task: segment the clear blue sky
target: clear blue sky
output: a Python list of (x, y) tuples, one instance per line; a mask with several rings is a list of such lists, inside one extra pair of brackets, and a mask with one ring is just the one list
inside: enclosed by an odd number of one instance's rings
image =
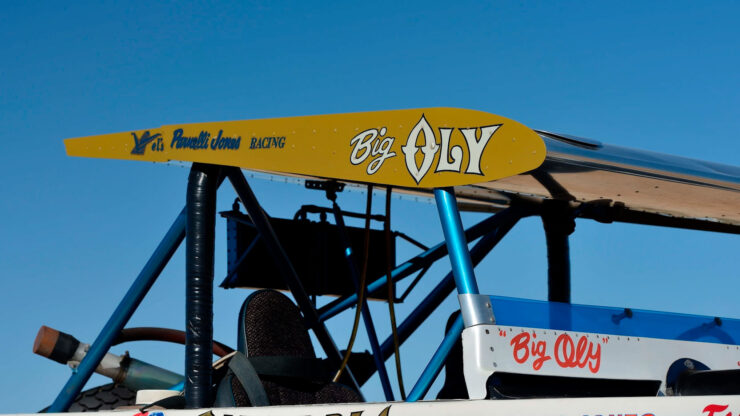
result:
[[(472, 108), (503, 115), (535, 128), (565, 132), (621, 145), (737, 165), (740, 161), (740, 31), (738, 2), (566, 2), (366, 2), (349, 5), (343, 2), (240, 2), (218, 4), (185, 2), (1, 2), (0, 9), (0, 117), (2, 150), (0, 154), (0, 292), (3, 298), (0, 320), (2, 370), (0, 374), (0, 412), (35, 412), (49, 404), (70, 374), (67, 368), (31, 354), (32, 341), (40, 324), (49, 325), (91, 342), (183, 204), (188, 168), (119, 161), (67, 158), (62, 138), (154, 127), (164, 124), (437, 106)], [(739, 244), (738, 236), (579, 222), (572, 240), (573, 302), (657, 309), (740, 318), (736, 293), (740, 293)], [(484, 292), (541, 299), (546, 296), (546, 268), (541, 223), (534, 219), (522, 222), (477, 271)], [(179, 251), (129, 325), (184, 327), (184, 252)], [(444, 320), (456, 305), (450, 300), (402, 350), (407, 387), (412, 385), (442, 336)], [(442, 239), (433, 204), (396, 199), (395, 227), (431, 244)], [(301, 203), (321, 202), (321, 195), (294, 186), (255, 180), (252, 187), (274, 216), (292, 216)], [(216, 339), (235, 345), (237, 311), (246, 291), (216, 291)], [(144, 343), (114, 349), (177, 371), (183, 368), (182, 347)], [(218, 222), (217, 281), (225, 275), (224, 222)], [(347, 343), (349, 316), (332, 321), (340, 345)], [(381, 334), (388, 334), (385, 303), (372, 306)], [(446, 272), (442, 262), (416, 294), (416, 300)], [(342, 207), (362, 209), (361, 194), (341, 195)], [(364, 392), (371, 401), (383, 398), (376, 378)], [(226, 210), (235, 196), (228, 188), (220, 193), (219, 207)], [(398, 307), (401, 317), (410, 310), (412, 300)], [(464, 216), (467, 225), (480, 217)]]

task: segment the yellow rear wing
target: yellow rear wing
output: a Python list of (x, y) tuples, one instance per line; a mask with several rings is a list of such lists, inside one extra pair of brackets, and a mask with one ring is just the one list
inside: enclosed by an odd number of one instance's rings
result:
[(170, 125), (156, 128), (64, 140), (67, 154), (73, 156), (135, 160), (154, 162), (180, 161), (216, 164), (277, 173), (303, 175), (396, 186), (429, 188), (486, 182), (519, 174), (536, 168), (544, 161), (546, 152), (544, 142), (537, 133), (516, 121), (481, 111), (452, 108), (416, 109), (250, 120)]

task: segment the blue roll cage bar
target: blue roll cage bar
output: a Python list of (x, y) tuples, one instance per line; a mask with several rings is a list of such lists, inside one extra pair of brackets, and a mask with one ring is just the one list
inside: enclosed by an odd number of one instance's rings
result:
[[(323, 322), (357, 304), (359, 289), (358, 273), (346, 235), (342, 212), (334, 202), (332, 209), (336, 223), (344, 237), (347, 257), (357, 293), (338, 298), (317, 310), (302, 285), (301, 281), (276, 236), (265, 213), (240, 169), (193, 163), (189, 177), (187, 202), (95, 340), (84, 358), (47, 411), (52, 412), (67, 411), (180, 244), (187, 236), (187, 334), (184, 390), (187, 408), (208, 407), (210, 403), (212, 344), (212, 312), (213, 262), (216, 192), (225, 178), (229, 180), (258, 232), (258, 239), (264, 242), (303, 315), (307, 327), (313, 330), (330, 363), (339, 365), (342, 356)], [(445, 240), (395, 267), (389, 275), (393, 284), (418, 271), (423, 274), (431, 264), (448, 254), (451, 262), (451, 270), (398, 326), (399, 343), (403, 343), (455, 288), (461, 301), (462, 314), (456, 319), (407, 397), (406, 401), (416, 401), (423, 398), (440, 372), (453, 346), (465, 327), (471, 325), (462, 318), (470, 315), (470, 300), (479, 294), (474, 268), (496, 245), (521, 218), (533, 215), (542, 216), (548, 245), (548, 300), (570, 303), (570, 277), (568, 236), (574, 229), (568, 225), (576, 215), (555, 205), (559, 201), (551, 201), (538, 205), (517, 202), (465, 230), (462, 224), (453, 188), (438, 188), (433, 190)], [(395, 400), (384, 363), (394, 352), (392, 334), (380, 344), (367, 306), (363, 305), (363, 319), (370, 342), (373, 356), (386, 399)], [(385, 285), (389, 277), (385, 275), (366, 285), (369, 293)], [(347, 374), (359, 393), (359, 387), (348, 367)], [(557, 326), (568, 328), (570, 323), (560, 321)], [(472, 248), (468, 250), (468, 241), (477, 240)], [(559, 223), (567, 226), (553, 226)]]

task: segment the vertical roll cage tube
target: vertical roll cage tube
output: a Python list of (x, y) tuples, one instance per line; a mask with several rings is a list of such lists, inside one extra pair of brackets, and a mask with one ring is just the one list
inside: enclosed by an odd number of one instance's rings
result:
[[(470, 252), (468, 248), (453, 188), (435, 188), (434, 193), (452, 267), (452, 271), (458, 295), (479, 294), (477, 283), (474, 272)], [(453, 346), (460, 336), (464, 326), (462, 316), (467, 312), (463, 309), (463, 314), (457, 317), (453, 325), (445, 336), (440, 346), (435, 353), (407, 398), (409, 402), (415, 401), (423, 397), (429, 389), (445, 363)], [(465, 305), (461, 304), (461, 311)]]
[(194, 163), (190, 171), (187, 192), (186, 274), (186, 335), (185, 358), (185, 390), (186, 408), (202, 408), (211, 405), (210, 393), (212, 384), (212, 373), (211, 368), (213, 353), (212, 349), (213, 337), (213, 290), (215, 235), (216, 198), (221, 170), (219, 166)]
[(183, 208), (133, 283), (120, 302), (81, 362), (76, 371), (71, 376), (47, 411), (50, 413), (67, 411), (75, 398), (81, 391), (120, 332), (128, 322), (132, 315), (185, 237), (187, 217), (186, 208)]
[(574, 213), (569, 209), (567, 201), (549, 200), (543, 204), (541, 216), (546, 239), (548, 266), (548, 301), (566, 303), (571, 303), (571, 283), (569, 245), (569, 236), (575, 229)]
[(468, 248), (465, 234), (462, 224), (453, 188), (437, 188), (433, 190), (448, 250), (454, 278), (458, 294), (479, 294), (479, 292)]

